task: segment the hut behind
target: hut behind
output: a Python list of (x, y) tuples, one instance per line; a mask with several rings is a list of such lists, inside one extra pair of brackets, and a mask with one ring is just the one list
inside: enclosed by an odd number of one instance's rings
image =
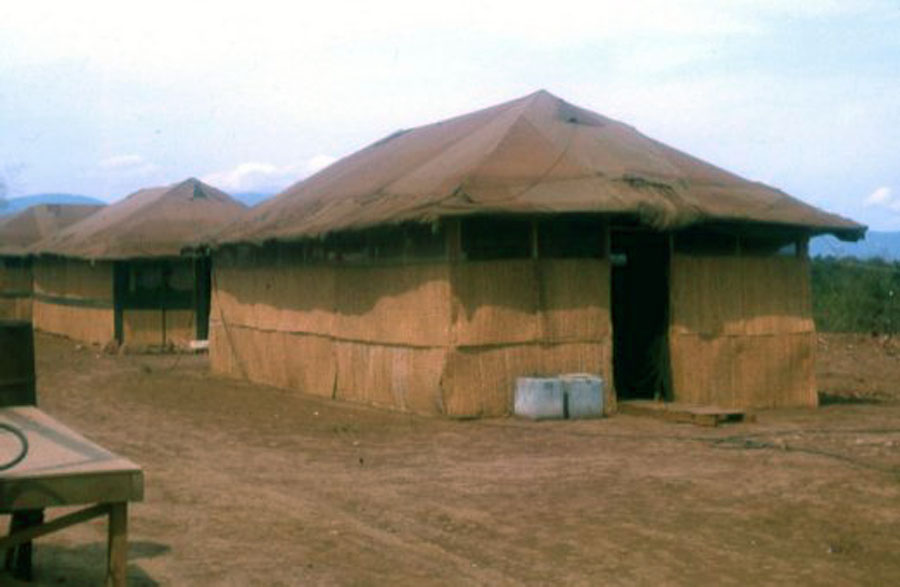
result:
[(33, 244), (52, 235), (70, 225), (83, 219), (99, 210), (102, 206), (74, 204), (39, 204), (28, 208), (6, 218), (0, 219), (0, 319), (9, 319), (30, 321), (32, 314), (32, 257), (28, 250)]
[(192, 178), (171, 186), (140, 190), (105, 208), (100, 212), (33, 246), (35, 299), (33, 320), (35, 328), (91, 343), (106, 344), (113, 341), (135, 347), (185, 345), (191, 340), (206, 339), (208, 326), (210, 269), (209, 258), (201, 255), (190, 257), (181, 256), (181, 250), (205, 232), (220, 229), (245, 211), (244, 205), (217, 189)]

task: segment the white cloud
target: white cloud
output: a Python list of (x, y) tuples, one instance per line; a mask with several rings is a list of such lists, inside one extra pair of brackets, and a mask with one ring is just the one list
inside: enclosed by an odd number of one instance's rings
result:
[(873, 191), (864, 201), (864, 205), (868, 207), (873, 206), (886, 206), (895, 211), (900, 207), (900, 202), (893, 196), (891, 188), (887, 186), (882, 186)]
[(232, 193), (252, 191), (274, 192), (279, 191), (333, 163), (337, 159), (329, 155), (319, 154), (297, 164), (279, 166), (264, 162), (243, 162), (231, 169), (211, 173), (200, 178), (205, 182)]

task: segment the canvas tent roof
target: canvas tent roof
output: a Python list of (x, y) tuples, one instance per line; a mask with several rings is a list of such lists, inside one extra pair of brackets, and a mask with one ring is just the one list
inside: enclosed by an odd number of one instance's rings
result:
[(215, 237), (218, 243), (260, 243), (269, 240), (293, 240), (331, 232), (406, 221), (430, 221), (440, 217), (490, 213), (521, 214), (584, 212), (635, 214), (654, 228), (678, 228), (705, 221), (768, 223), (801, 227), (813, 233), (831, 232), (843, 238), (856, 239), (864, 235), (865, 227), (842, 217), (821, 211), (769, 186), (747, 180), (646, 137), (632, 127), (568, 103), (543, 90), (522, 98), (433, 124), (393, 134), (341, 160), (254, 208), (247, 216)]
[(175, 185), (140, 190), (113, 204), (106, 207), (96, 214), (34, 245), (32, 249), (34, 253), (93, 259), (122, 259), (152, 257), (177, 256), (185, 245), (196, 240), (207, 232), (216, 230), (233, 221), (246, 210), (245, 206), (227, 194), (196, 179), (191, 178)]
[(0, 255), (17, 256), (26, 254), (29, 247), (35, 243), (52, 235), (72, 224), (84, 219), (103, 207), (98, 205), (63, 204), (39, 204), (27, 208), (7, 218), (0, 219)]

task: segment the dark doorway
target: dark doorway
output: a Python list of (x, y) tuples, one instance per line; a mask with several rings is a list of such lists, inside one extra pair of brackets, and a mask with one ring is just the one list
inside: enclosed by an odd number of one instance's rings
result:
[(640, 231), (614, 232), (611, 239), (612, 289), (611, 301), (614, 336), (613, 361), (614, 383), (618, 399), (670, 399), (670, 375), (668, 343), (669, 301), (669, 241), (667, 235)]

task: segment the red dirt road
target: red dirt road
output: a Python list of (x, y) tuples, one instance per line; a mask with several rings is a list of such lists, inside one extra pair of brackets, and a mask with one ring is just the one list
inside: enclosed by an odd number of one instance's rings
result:
[[(129, 579), (132, 585), (261, 585), (776, 584), (900, 584), (900, 370), (893, 343), (865, 337), (823, 336), (820, 340), (820, 387), (831, 403), (819, 409), (760, 412), (757, 422), (709, 429), (626, 416), (590, 421), (532, 423), (517, 420), (447, 421), (379, 411), (213, 377), (203, 356), (108, 356), (65, 339), (37, 336), (39, 404), (56, 418), (145, 467), (146, 501), (131, 507)], [(105, 524), (98, 520), (37, 541), (36, 585), (101, 585), (105, 553)], [(12, 582), (0, 573), (0, 585)]]

